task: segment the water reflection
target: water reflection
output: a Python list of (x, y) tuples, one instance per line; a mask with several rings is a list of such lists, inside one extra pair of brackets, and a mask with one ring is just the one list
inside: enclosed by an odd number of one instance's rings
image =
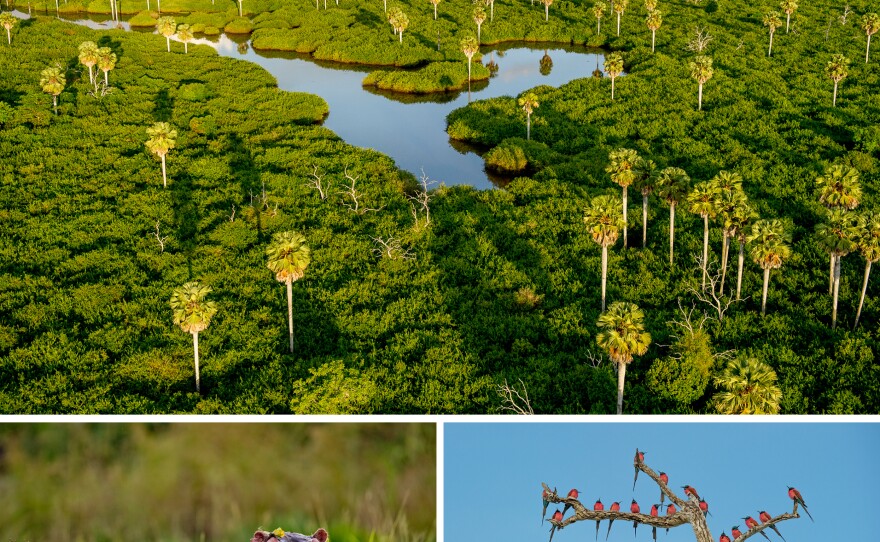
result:
[[(350, 144), (374, 149), (393, 158), (399, 167), (419, 176), (422, 170), (432, 179), (449, 184), (468, 184), (481, 189), (504, 184), (508, 180), (485, 171), (481, 155), (485, 149), (450, 141), (446, 133), (446, 115), (471, 101), (502, 96), (516, 96), (527, 89), (542, 85), (560, 86), (573, 79), (601, 75), (602, 50), (554, 44), (506, 44), (482, 49), (483, 61), (494, 64), (492, 77), (487, 81), (475, 82), (468, 91), (421, 95), (403, 94), (362, 87), (363, 76), (376, 68), (313, 60), (310, 55), (257, 51), (250, 47), (246, 36), (200, 37), (190, 41), (190, 45), (209, 45), (221, 55), (255, 62), (275, 76), (281, 89), (317, 94), (328, 102), (330, 113), (323, 124)], [(104, 16), (90, 16), (71, 21), (98, 29), (114, 28), (117, 23)], [(128, 29), (128, 23), (121, 21), (122, 28)]]

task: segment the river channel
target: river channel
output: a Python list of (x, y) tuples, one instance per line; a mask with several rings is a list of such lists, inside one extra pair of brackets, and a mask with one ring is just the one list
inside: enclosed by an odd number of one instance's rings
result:
[[(327, 101), (330, 113), (323, 124), (351, 145), (374, 149), (392, 158), (399, 167), (421, 177), (423, 171), (431, 180), (451, 185), (466, 184), (482, 189), (503, 185), (507, 179), (486, 172), (479, 150), (450, 140), (446, 132), (446, 116), (453, 110), (466, 105), (471, 101), (502, 96), (516, 96), (525, 90), (540, 85), (560, 86), (576, 78), (590, 77), (604, 62), (601, 50), (582, 47), (563, 47), (558, 44), (513, 44), (482, 48), (483, 63), (493, 60), (499, 65), (498, 71), (488, 82), (476, 83), (471, 91), (425, 95), (417, 95), (383, 92), (361, 85), (363, 77), (376, 68), (315, 61), (304, 55), (274, 53), (266, 54), (252, 50), (247, 41), (222, 35), (213, 39), (194, 39), (189, 44), (210, 45), (221, 55), (251, 61), (263, 67), (276, 78), (281, 89), (315, 94)], [(69, 21), (99, 29), (116, 28), (116, 23), (98, 18), (83, 18)], [(553, 60), (550, 71), (541, 69), (541, 60), (546, 54)], [(122, 21), (120, 27), (127, 30), (128, 24)], [(16, 12), (17, 16), (27, 18), (27, 14)]]

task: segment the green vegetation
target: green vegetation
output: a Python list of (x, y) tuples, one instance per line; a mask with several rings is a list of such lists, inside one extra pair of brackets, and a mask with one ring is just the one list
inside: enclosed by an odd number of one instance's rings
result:
[(125, 536), (136, 540), (178, 542), (205, 540), (246, 541), (259, 527), (311, 533), (323, 526), (335, 542), (431, 542), (436, 539), (436, 429), (434, 424), (389, 423), (99, 423), (7, 424), (0, 425), (0, 481), (6, 501), (0, 512), (0, 535), (5, 540), (38, 540), (49, 526), (83, 542), (92, 542)]

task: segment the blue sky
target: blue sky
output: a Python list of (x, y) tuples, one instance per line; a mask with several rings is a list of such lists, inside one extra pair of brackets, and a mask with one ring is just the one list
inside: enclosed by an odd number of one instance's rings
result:
[[(477, 540), (481, 542), (547, 542), (550, 524), (541, 524), (541, 481), (563, 494), (573, 487), (581, 491), (580, 501), (591, 508), (597, 497), (608, 507), (615, 500), (626, 510), (634, 497), (646, 513), (660, 499), (658, 486), (642, 473), (633, 492), (633, 461), (636, 447), (646, 452), (645, 463), (657, 472), (664, 471), (670, 476), (669, 486), (682, 496), (680, 485), (693, 485), (710, 506), (708, 524), (714, 539), (737, 523), (745, 532), (743, 517), (765, 509), (773, 516), (793, 510), (786, 491), (789, 485), (799, 488), (816, 523), (801, 512), (801, 518), (782, 522), (777, 526), (788, 542), (824, 542), (836, 540), (880, 540), (880, 502), (874, 498), (880, 479), (880, 423), (855, 423), (838, 419), (832, 423), (664, 423), (444, 423), (444, 534), (446, 540)], [(576, 523), (555, 534), (553, 542), (590, 542), (595, 540), (595, 522)], [(631, 522), (615, 522), (608, 542), (651, 542), (651, 529), (641, 525), (634, 539)], [(694, 542), (694, 537), (689, 525), (658, 532), (658, 542)], [(602, 522), (599, 538), (603, 540), (608, 523)], [(780, 539), (770, 530), (766, 531), (772, 542)], [(749, 542), (765, 539), (756, 534)], [(556, 507), (551, 504), (547, 511), (548, 517)]]

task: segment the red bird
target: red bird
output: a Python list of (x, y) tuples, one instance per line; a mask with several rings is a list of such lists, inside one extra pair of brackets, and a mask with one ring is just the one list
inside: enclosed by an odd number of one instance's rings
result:
[(552, 542), (552, 540), (554, 533), (557, 528), (561, 528), (561, 522), (563, 518), (563, 513), (557, 508), (549, 521), (552, 525), (550, 532), (550, 542)]
[[(602, 500), (597, 500), (595, 504), (594, 505), (594, 511), (604, 511), (604, 506), (601, 501)], [(598, 534), (600, 522), (600, 520), (596, 520), (596, 540), (598, 540)]]
[[(567, 493), (567, 498), (572, 498), (577, 499), (579, 495), (579, 491), (576, 489), (572, 489)], [(572, 507), (572, 505), (567, 503), (566, 503), (563, 509), (563, 516), (567, 511), (568, 509)]]
[[(664, 472), (660, 472), (659, 477), (660, 481), (664, 484), (662, 485), (668, 485), (668, 475)], [(664, 501), (665, 495), (661, 488), (660, 503), (662, 505)]]
[[(618, 502), (613, 502), (610, 508), (610, 511), (617, 512), (621, 511), (620, 510), (620, 503)], [(612, 518), (609, 523), (608, 529), (606, 535), (606, 541), (607, 541), (614, 519)]]
[(686, 485), (681, 487), (683, 488), (686, 496), (692, 495), (698, 499), (700, 498), (696, 490), (692, 486)]
[[(636, 514), (640, 513), (640, 508), (637, 502), (633, 498), (630, 508), (631, 512)], [(639, 523), (638, 521), (634, 521), (633, 526), (634, 524), (634, 535), (635, 537), (637, 531), (637, 527)]]
[(730, 542), (730, 538), (724, 532), (720, 535), (719, 542)]
[[(674, 515), (677, 511), (675, 505), (671, 503), (667, 506), (666, 515), (668, 517)], [(668, 534), (669, 528), (668, 526), (666, 529), (666, 533)]]
[(707, 514), (711, 516), (711, 514), (708, 510), (708, 503), (704, 500), (701, 498), (699, 503), (699, 507), (701, 511), (702, 511), (704, 515), (708, 515)]
[(800, 493), (798, 490), (792, 487), (788, 487), (788, 495), (796, 504), (800, 504), (813, 522), (813, 519), (807, 508), (807, 506)]
[[(755, 519), (750, 516), (743, 518), (747, 527), (751, 530), (752, 529), (756, 529), (759, 525)], [(760, 531), (760, 534), (769, 541), (770, 541), (769, 537), (762, 531)]]
[(731, 533), (734, 539), (735, 540), (739, 538), (742, 534), (742, 532), (738, 529), (738, 525), (731, 528)]
[[(773, 518), (765, 511), (759, 511), (759, 517), (762, 523), (766, 523)], [(780, 533), (775, 525), (770, 525), (770, 528), (773, 529), (776, 534), (785, 541), (784, 537)]]
[[(650, 515), (653, 517), (658, 517), (659, 509), (657, 504), (655, 504), (651, 506)], [(656, 542), (656, 526), (652, 526), (652, 537), (655, 542)]]
[(549, 503), (548, 496), (549, 498), (550, 492), (546, 489), (545, 488), (542, 492), (542, 501), (543, 505), (542, 516), (542, 523), (544, 522), (547, 506), (548, 508)]
[(635, 474), (634, 478), (633, 491), (638, 477), (639, 471), (638, 465), (644, 462), (644, 452), (638, 450), (637, 447), (636, 452), (634, 459), (634, 464)]

